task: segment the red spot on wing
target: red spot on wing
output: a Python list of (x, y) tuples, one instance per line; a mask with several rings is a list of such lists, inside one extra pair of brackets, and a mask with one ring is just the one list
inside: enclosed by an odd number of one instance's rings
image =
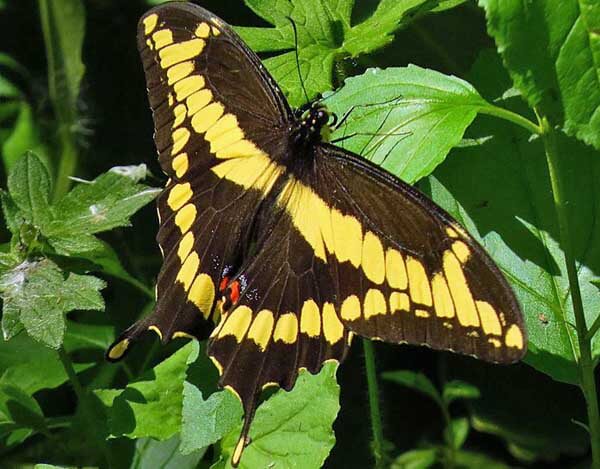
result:
[(222, 279), (219, 286), (219, 291), (222, 292), (225, 290), (229, 281), (229, 278), (230, 277), (226, 276), (222, 278)]
[(235, 280), (230, 286), (231, 291), (230, 295), (230, 299), (233, 304), (237, 303), (239, 299), (240, 295), (240, 286), (239, 281)]

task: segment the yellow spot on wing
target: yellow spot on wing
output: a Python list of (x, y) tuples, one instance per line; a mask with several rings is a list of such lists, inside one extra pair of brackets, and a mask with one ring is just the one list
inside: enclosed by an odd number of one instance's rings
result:
[(179, 210), (175, 216), (175, 223), (180, 229), (181, 233), (186, 233), (189, 229), (193, 223), (195, 219), (197, 211), (195, 205), (190, 203), (186, 205)]
[(452, 249), (459, 261), (464, 264), (470, 256), (470, 250), (468, 246), (464, 242), (460, 241), (454, 241), (452, 245)]
[(186, 108), (184, 104), (179, 104), (174, 108), (174, 112), (175, 120), (174, 118), (173, 128), (180, 126), (183, 122), (186, 116)]
[(109, 350), (108, 357), (113, 360), (117, 360), (123, 356), (129, 346), (130, 340), (126, 338), (122, 340), (116, 344)]
[(152, 14), (143, 19), (144, 29), (144, 31), (145, 35), (149, 35), (156, 27), (158, 19), (158, 15), (156, 14)]
[(432, 299), (429, 281), (423, 264), (418, 260), (408, 256), (406, 264), (409, 281), (409, 290), (412, 301), (418, 303), (429, 306), (432, 306)]
[(185, 183), (181, 184), (177, 184), (172, 187), (170, 191), (167, 199), (167, 203), (172, 210), (177, 210), (190, 200), (193, 194), (192, 192), (190, 183)]
[(380, 290), (376, 289), (369, 289), (366, 294), (364, 300), (363, 311), (365, 319), (369, 319), (372, 315), (373, 316), (381, 314), (386, 314), (387, 310), (386, 300), (383, 294)]
[(185, 145), (189, 139), (190, 133), (188, 129), (184, 128), (177, 128), (173, 133), (172, 137), (173, 141), (173, 145), (172, 149), (171, 154), (174, 155), (180, 152), (180, 151)]
[(224, 111), (223, 106), (219, 103), (213, 102), (200, 110), (193, 115), (191, 122), (193, 127), (196, 132), (201, 133), (205, 132), (220, 118)]
[(332, 209), (332, 218), (335, 255), (339, 262), (350, 261), (354, 267), (358, 267), (361, 261), (362, 245), (362, 230), (360, 222), (354, 217), (350, 215), (344, 215), (336, 209)]
[(264, 154), (258, 154), (250, 157), (237, 159), (226, 160), (211, 168), (211, 171), (219, 177), (226, 179), (239, 185), (246, 189), (253, 188), (259, 190), (265, 194), (269, 192), (271, 188), (283, 170), (281, 166), (273, 164), (269, 157)]
[(482, 327), (485, 334), (491, 334), (500, 336), (502, 334), (502, 330), (499, 319), (494, 309), (491, 304), (485, 301), (476, 301), (476, 304), (481, 322)]
[(173, 43), (173, 35), (171, 30), (167, 29), (163, 29), (155, 32), (152, 36), (152, 38), (155, 43), (156, 49), (160, 49), (164, 47)]
[(209, 356), (209, 357), (218, 371), (219, 375), (222, 375), (223, 371), (223, 367), (214, 356)]
[(182, 283), (184, 290), (187, 291), (190, 287), (196, 275), (199, 265), (199, 258), (196, 252), (192, 252), (186, 259), (177, 275), (176, 280)]
[(249, 140), (243, 139), (229, 145), (223, 148), (216, 151), (217, 158), (221, 159), (225, 159), (243, 157), (251, 156), (256, 155), (264, 155), (264, 153), (260, 150)]
[(188, 231), (183, 237), (180, 241), (177, 252), (178, 256), (182, 262), (186, 259), (191, 251), (195, 241), (193, 231)]
[(212, 142), (218, 137), (224, 134), (233, 129), (237, 128), (239, 129), (237, 118), (232, 113), (228, 113), (220, 117), (216, 122), (206, 133), (205, 137), (207, 141)]
[(448, 250), (444, 252), (443, 259), (444, 272), (446, 276), (451, 294), (454, 301), (457, 316), (459, 321), (462, 326), (479, 326), (479, 321), (474, 301), (460, 264), (453, 252)]
[(300, 329), (302, 333), (306, 334), (310, 337), (317, 337), (320, 335), (321, 327), (321, 323), (319, 309), (316, 303), (311, 299), (304, 301), (301, 313)]
[(219, 332), (217, 337), (223, 337), (229, 335), (233, 335), (238, 343), (242, 341), (251, 322), (252, 318), (252, 310), (247, 306), (237, 306), (227, 317), (223, 319), (224, 323)]
[(273, 312), (265, 309), (260, 311), (252, 323), (247, 337), (255, 342), (263, 352), (266, 349), (272, 334), (274, 322)]
[(349, 295), (343, 302), (341, 308), (341, 318), (348, 321), (352, 321), (360, 318), (361, 314), (361, 307), (359, 299), (356, 295)]
[(220, 34), (220, 30), (214, 26), (212, 26), (211, 29), (212, 33), (214, 36), (218, 36)]
[(181, 153), (174, 158), (172, 162), (172, 167), (177, 177), (180, 178), (185, 174), (188, 168), (189, 163), (188, 161), (188, 157), (186, 153)]
[(365, 235), (362, 248), (362, 268), (368, 279), (377, 284), (382, 284), (385, 277), (385, 264), (383, 247), (378, 237), (369, 230)]
[(506, 346), (511, 347), (515, 347), (519, 349), (523, 349), (524, 345), (523, 340), (523, 336), (521, 331), (517, 325), (514, 324), (509, 327), (505, 337), (505, 342)]
[(173, 333), (172, 338), (183, 338), (194, 339), (196, 338), (192, 335), (186, 332), (182, 331), (177, 331)]
[(206, 38), (209, 36), (210, 32), (210, 27), (206, 22), (202, 22), (196, 29), (195, 31), (195, 35), (200, 38)]
[(205, 88), (194, 93), (187, 98), (186, 103), (188, 110), (189, 116), (193, 115), (206, 106), (211, 102), (212, 98), (212, 93), (210, 89)]
[(215, 289), (214, 284), (210, 276), (204, 273), (202, 273), (196, 277), (189, 291), (188, 296), (189, 300), (197, 306), (206, 320), (208, 318), (211, 312), (215, 296)]
[(160, 63), (161, 67), (165, 69), (177, 63), (192, 59), (198, 56), (202, 51), (205, 45), (205, 41), (202, 39), (192, 39), (192, 40), (170, 45), (159, 51)]
[(392, 292), (389, 299), (390, 309), (390, 313), (402, 312), (400, 311), (409, 312), (410, 310), (410, 299), (408, 294), (400, 292)]
[(182, 101), (190, 96), (194, 93), (204, 88), (205, 84), (204, 76), (197, 75), (193, 75), (182, 79), (174, 84), (174, 89), (177, 101)]
[(499, 339), (492, 337), (490, 338), (488, 338), (488, 342), (494, 346), (494, 347), (499, 348), (500, 348), (502, 344), (501, 343)]
[(446, 233), (449, 237), (454, 238), (458, 238), (458, 234), (453, 228), (449, 227), (446, 228)]
[(394, 249), (388, 249), (386, 256), (386, 264), (385, 269), (388, 283), (392, 288), (402, 290), (406, 289), (408, 285), (408, 279), (404, 260), (400, 252)]
[(172, 85), (176, 83), (189, 75), (194, 71), (194, 64), (191, 60), (174, 65), (167, 70), (167, 74), (168, 84)]
[(291, 313), (287, 313), (282, 315), (278, 318), (273, 337), (275, 341), (281, 341), (288, 344), (291, 344), (295, 342), (297, 338), (298, 328), (298, 322), (295, 314)]
[(342, 324), (339, 320), (334, 308), (333, 304), (326, 302), (323, 306), (323, 331), (326, 341), (331, 344), (335, 344), (337, 342), (343, 337), (343, 333), (344, 329)]
[(418, 317), (426, 318), (430, 317), (430, 315), (428, 311), (421, 309), (416, 309), (415, 314)]
[(454, 307), (448, 286), (442, 273), (436, 273), (432, 280), (432, 286), (435, 309), (435, 314), (439, 317), (452, 318), (455, 314)]
[(150, 330), (156, 333), (160, 340), (161, 339), (162, 341), (163, 335), (162, 337), (162, 333), (159, 328), (156, 325), (152, 325), (148, 327), (148, 330)]

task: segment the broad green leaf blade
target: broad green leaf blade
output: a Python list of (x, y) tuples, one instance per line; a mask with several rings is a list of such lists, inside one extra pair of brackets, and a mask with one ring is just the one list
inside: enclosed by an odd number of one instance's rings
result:
[[(309, 100), (324, 92), (334, 88), (334, 66), (337, 61), (371, 52), (388, 44), (393, 38), (394, 32), (410, 23), (416, 16), (435, 7), (438, 2), (427, 0), (382, 0), (371, 16), (355, 26), (351, 24), (353, 2), (346, 0), (329, 1), (313, 0), (291, 3), (286, 0), (246, 0), (246, 4), (257, 14), (276, 27), (272, 28), (235, 28), (256, 52), (289, 51), (263, 61), (273, 75), (293, 106), (297, 107), (306, 102), (302, 86), (306, 88)], [(298, 60), (295, 54), (296, 39), (298, 46)], [(298, 36), (294, 36), (293, 20)]]
[(137, 183), (131, 178), (111, 171), (103, 174), (90, 183), (80, 183), (56, 204), (53, 209), (56, 218), (44, 233), (51, 238), (70, 238), (79, 234), (91, 234), (112, 229), (119, 226), (128, 226), (130, 217), (138, 210), (156, 197), (160, 190)]
[[(335, 442), (332, 426), (339, 410), (339, 389), (335, 377), (337, 364), (327, 363), (318, 375), (311, 375), (305, 371), (301, 372), (292, 391), (288, 392), (281, 390), (258, 407), (250, 432), (251, 443), (245, 449), (238, 467), (242, 469), (269, 467), (277, 467), (281, 469), (303, 467), (321, 467)], [(226, 460), (225, 467), (230, 468), (231, 456), (240, 434), (241, 423), (222, 440), (222, 458)]]
[(32, 151), (39, 155), (47, 163), (48, 159), (46, 155), (47, 151), (41, 143), (39, 132), (30, 104), (22, 100), (19, 104), (19, 110), (13, 127), (10, 134), (2, 143), (2, 156), (5, 168), (7, 172), (11, 170), (22, 155), (27, 151)]
[(104, 243), (93, 235), (82, 233), (78, 233), (73, 235), (57, 236), (48, 240), (49, 243), (58, 255), (78, 257), (81, 255), (93, 255), (93, 253), (104, 249)]
[(502, 439), (514, 456), (527, 462), (557, 460), (561, 455), (585, 454), (589, 446), (589, 437), (584, 430), (576, 425), (573, 420), (585, 420), (585, 403), (579, 389), (572, 386), (557, 382), (550, 377), (535, 371), (525, 365), (520, 365), (490, 369), (490, 365), (465, 359), (456, 359), (449, 364), (449, 373), (476, 384), (481, 391), (481, 397), (476, 400), (470, 400), (466, 403), (470, 412), (472, 425), (479, 432), (488, 433)]
[(28, 152), (17, 161), (9, 175), (7, 183), (9, 194), (14, 202), (24, 215), (28, 221), (38, 228), (43, 228), (49, 223), (51, 216), (49, 205), (49, 199), (51, 187), (50, 177), (46, 168), (38, 157), (34, 153)]
[(474, 119), (478, 111), (489, 106), (471, 85), (463, 80), (434, 71), (411, 65), (403, 68), (371, 69), (362, 75), (347, 79), (343, 88), (325, 101), (331, 111), (337, 114), (340, 119), (348, 112), (346, 123), (341, 125), (332, 135), (332, 139), (346, 138), (338, 144), (378, 164), (407, 182), (412, 183), (432, 172), (435, 167), (443, 161), (450, 149), (461, 141), (465, 130)]
[[(511, 283), (524, 310), (529, 336), (529, 352), (524, 361), (557, 380), (574, 384), (578, 382), (577, 349), (571, 300), (563, 253), (558, 242), (559, 234), (543, 147), (539, 140), (529, 140), (531, 135), (512, 124), (498, 119), (480, 118), (471, 129), (474, 136), (495, 135), (481, 147), (453, 149), (452, 155), (436, 172), (436, 179), (430, 180), (432, 198), (453, 215), (482, 242)], [(600, 188), (596, 182), (600, 174), (600, 154), (574, 139), (563, 136), (558, 137), (559, 154), (563, 155), (564, 189), (571, 212), (571, 229), (587, 324), (592, 325), (600, 309), (600, 294), (590, 282), (600, 270), (600, 226), (594, 221), (600, 218), (600, 206), (594, 202), (600, 199)], [(499, 61), (486, 55), (474, 68), (472, 81), (482, 89), (494, 90), (495, 86), (507, 83)], [(597, 334), (592, 343), (593, 360), (600, 359), (600, 338)], [(501, 96), (505, 89), (500, 86), (495, 89), (496, 96)], [(525, 112), (522, 105), (515, 108), (520, 114)]]
[[(0, 384), (10, 384), (15, 385), (31, 396), (41, 389), (54, 389), (67, 381), (68, 377), (59, 359), (57, 352), (42, 345), (25, 334), (21, 334), (8, 341), (0, 341)], [(75, 365), (78, 372), (88, 366)]]
[(13, 425), (15, 429), (24, 428), (39, 431), (46, 431), (46, 427), (44, 419), (43, 413), (37, 401), (20, 388), (11, 384), (0, 384), (0, 433), (3, 433)]
[(0, 199), (4, 220), (9, 231), (14, 235), (19, 235), (22, 226), (25, 220), (22, 212), (21, 212), (7, 192), (0, 190)]
[(105, 351), (115, 339), (114, 326), (82, 323), (68, 320), (64, 341), (65, 350), (70, 353), (71, 352), (83, 349), (95, 349)]
[(191, 383), (184, 382), (181, 439), (181, 445), (180, 449), (183, 454), (190, 454), (217, 442), (239, 424), (242, 414), (242, 409), (238, 399), (230, 392), (226, 390), (214, 393), (205, 400), (201, 391)]
[(150, 437), (160, 440), (165, 440), (170, 438), (180, 431), (183, 396), (183, 387), (188, 357), (194, 351), (193, 344), (188, 344), (144, 375), (140, 380), (130, 384), (123, 390), (111, 389), (97, 390), (93, 392), (102, 400), (106, 408), (110, 433), (113, 437), (124, 436), (130, 438)]
[(541, 113), (550, 117), (552, 123), (563, 126), (566, 132), (600, 149), (600, 36), (597, 31), (600, 26), (600, 8), (595, 0), (553, 0), (526, 2), (519, 0), (479, 0), (480, 5), (486, 10), (488, 30), (493, 37), (516, 86), (531, 105), (538, 107)]
[(39, 6), (43, 33), (46, 45), (46, 54), (48, 62), (48, 74), (50, 95), (59, 121), (64, 124), (71, 125), (76, 120), (77, 107), (80, 85), (84, 72), (84, 66), (82, 62), (82, 49), (85, 30), (85, 12), (81, 0), (39, 0)]
[(166, 469), (196, 469), (206, 450), (206, 448), (194, 452), (188, 455), (183, 455), (179, 453), (177, 449), (180, 443), (179, 438), (175, 436), (165, 441), (159, 441), (149, 438), (141, 438), (136, 441), (136, 448), (135, 455), (130, 466), (131, 469), (153, 469), (157, 468)]
[(396, 458), (391, 464), (390, 469), (426, 469), (434, 467), (438, 459), (438, 454), (442, 450), (437, 448), (428, 448), (424, 449), (418, 449), (407, 451)]
[(353, 56), (374, 51), (387, 45), (393, 40), (393, 33), (397, 30), (409, 23), (418, 15), (426, 12), (436, 5), (436, 1), (424, 0), (381, 0), (372, 16), (371, 16), (363, 22), (351, 28), (344, 39), (343, 49)]
[(382, 373), (382, 378), (384, 379), (409, 388), (421, 393), (433, 399), (439, 406), (443, 408), (444, 404), (439, 393), (431, 381), (424, 374), (408, 370), (399, 370)]
[(2, 324), (5, 340), (10, 339), (24, 328), (30, 336), (52, 348), (58, 349), (62, 343), (65, 330), (64, 314), (75, 309), (102, 310), (105, 304), (99, 292), (106, 284), (96, 277), (63, 272), (51, 261), (47, 259), (39, 261), (26, 261), (13, 269), (4, 273), (0, 278), (0, 295), (4, 301)]
[(465, 416), (460, 418), (456, 418), (451, 420), (449, 426), (444, 429), (445, 439), (451, 443), (454, 449), (460, 449), (465, 442), (468, 436), (470, 428), (469, 420)]
[(188, 359), (189, 366), (186, 373), (186, 380), (184, 384), (180, 451), (185, 455), (199, 450), (217, 442), (239, 424), (242, 416), (242, 409), (239, 400), (229, 391), (216, 391), (215, 384), (218, 379), (218, 372), (206, 354), (206, 343), (193, 342), (193, 350)]
[(480, 397), (480, 393), (477, 387), (463, 381), (457, 380), (453, 380), (444, 384), (442, 396), (444, 403), (448, 405), (457, 399), (476, 399)]

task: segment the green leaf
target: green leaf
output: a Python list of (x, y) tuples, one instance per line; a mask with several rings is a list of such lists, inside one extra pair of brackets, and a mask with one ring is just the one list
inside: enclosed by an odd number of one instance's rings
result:
[(13, 235), (19, 235), (22, 226), (24, 222), (24, 216), (10, 196), (4, 190), (0, 190), (0, 200), (6, 226)]
[(181, 438), (181, 445), (180, 449), (183, 454), (190, 454), (217, 442), (233, 428), (237, 427), (242, 416), (242, 409), (238, 399), (228, 390), (213, 393), (205, 400), (201, 391), (191, 383), (185, 381), (183, 393), (183, 404)]
[(457, 467), (464, 468), (472, 468), (501, 469), (510, 469), (515, 466), (510, 466), (502, 462), (496, 460), (485, 454), (472, 451), (461, 450), (455, 453), (455, 463)]
[(82, 349), (96, 349), (105, 351), (114, 340), (114, 327), (107, 325), (101, 325), (81, 323), (72, 321), (67, 321), (67, 326), (64, 341), (64, 347), (67, 352), (70, 352)]
[[(560, 238), (543, 147), (539, 140), (531, 140), (528, 133), (515, 125), (499, 119), (480, 118), (474, 124), (470, 130), (474, 136), (495, 135), (481, 147), (455, 149), (429, 182), (432, 199), (451, 213), (483, 244), (511, 283), (524, 310), (529, 338), (529, 352), (524, 361), (555, 379), (574, 384), (579, 382), (576, 356), (578, 345), (573, 327), (574, 319), (563, 253), (558, 242)], [(600, 225), (594, 222), (600, 218), (600, 206), (593, 202), (600, 199), (600, 188), (596, 182), (600, 173), (600, 154), (572, 138), (559, 135), (559, 154), (566, 156), (562, 161), (564, 189), (571, 212), (571, 230), (587, 323), (592, 324), (600, 308), (600, 296), (590, 281), (600, 270)], [(472, 81), (488, 93), (501, 96), (510, 83), (496, 56), (485, 55), (476, 64), (472, 73)], [(600, 335), (591, 341), (594, 360), (600, 359)], [(515, 100), (515, 110), (525, 115), (526, 110)], [(477, 184), (465, 184), (466, 179)]]
[(390, 469), (427, 469), (434, 466), (437, 462), (439, 449), (435, 448), (428, 448), (426, 449), (418, 449), (407, 451), (396, 458), (391, 464)]
[(39, 6), (43, 32), (46, 45), (46, 54), (48, 62), (48, 75), (50, 95), (59, 121), (63, 123), (74, 123), (76, 114), (80, 84), (85, 70), (82, 61), (82, 51), (85, 29), (85, 14), (83, 5), (80, 0), (39, 0)]
[[(246, 447), (239, 465), (240, 469), (269, 467), (276, 466), (280, 468), (307, 467), (321, 467), (335, 442), (332, 426), (339, 410), (339, 389), (335, 377), (337, 363), (327, 363), (318, 375), (311, 375), (305, 371), (301, 371), (293, 390), (289, 392), (280, 390), (258, 408), (250, 432), (251, 443)], [(226, 467), (231, 468), (230, 460), (241, 431), (241, 423), (221, 441), (222, 456), (226, 461)]]
[(396, 371), (385, 372), (380, 376), (384, 379), (417, 391), (431, 398), (442, 408), (445, 406), (438, 391), (433, 384), (424, 374), (408, 370), (400, 370)]
[(188, 357), (195, 351), (192, 343), (185, 346), (148, 372), (144, 374), (140, 380), (130, 384), (124, 390), (110, 389), (93, 391), (102, 401), (107, 409), (109, 427), (111, 436), (115, 437), (122, 436), (133, 438), (151, 437), (160, 440), (167, 440), (180, 431), (183, 400), (184, 381)]
[[(382, 0), (371, 16), (355, 26), (351, 24), (352, 2), (345, 0), (334, 2), (315, 0), (293, 3), (283, 0), (246, 0), (246, 5), (276, 28), (247, 28), (239, 27), (235, 29), (251, 48), (259, 52), (286, 51), (282, 54), (264, 60), (266, 67), (273, 75), (293, 106), (298, 106), (306, 101), (302, 88), (298, 71), (299, 65), (301, 78), (310, 99), (325, 91), (333, 89), (334, 76), (333, 69), (336, 62), (348, 57), (352, 57), (371, 52), (392, 42), (394, 32), (408, 24), (418, 13), (423, 13), (436, 6), (436, 2), (427, 0)], [(297, 31), (298, 60), (296, 60), (294, 31), (290, 19), (295, 23)]]
[(41, 228), (47, 225), (50, 220), (49, 199), (51, 187), (50, 177), (46, 168), (38, 157), (33, 153), (27, 152), (17, 161), (9, 175), (7, 183), (10, 196), (16, 205), (22, 212), (27, 220), (31, 222), (35, 227)]
[(471, 417), (472, 426), (478, 431), (494, 435), (505, 441), (510, 452), (520, 459), (531, 462), (537, 460), (546, 462), (557, 459), (561, 454), (570, 455), (585, 454), (589, 446), (589, 437), (584, 430), (573, 423), (573, 419), (585, 420), (585, 404), (579, 389), (571, 386), (556, 382), (551, 378), (524, 365), (492, 368), (486, 364), (464, 359), (456, 359), (448, 371), (477, 385), (481, 392), (481, 398), (467, 402)]
[(19, 110), (9, 136), (2, 142), (2, 156), (6, 171), (10, 171), (14, 166), (20, 157), (28, 150), (40, 155), (45, 155), (46, 150), (41, 143), (37, 124), (34, 118), (32, 109), (29, 103), (23, 101), (19, 103)]
[[(39, 431), (46, 431), (46, 427), (42, 410), (36, 400), (20, 388), (14, 385), (4, 384), (0, 384), (0, 434), (24, 428)], [(24, 432), (25, 436), (31, 432)]]
[(476, 399), (480, 397), (480, 391), (474, 386), (461, 380), (453, 380), (444, 384), (442, 397), (446, 405), (448, 405), (456, 399)]
[(62, 343), (65, 330), (64, 313), (75, 309), (102, 310), (105, 304), (99, 292), (106, 284), (96, 277), (63, 272), (50, 260), (46, 259), (38, 261), (27, 261), (0, 276), (0, 295), (4, 302), (2, 324), (5, 340), (10, 339), (24, 328), (30, 336), (52, 348), (58, 349)]
[(449, 426), (444, 429), (445, 440), (450, 442), (450, 443), (454, 449), (460, 449), (465, 442), (469, 434), (470, 426), (468, 418), (463, 417), (459, 418), (451, 419)]
[(129, 225), (129, 218), (138, 210), (156, 197), (161, 191), (138, 183), (128, 177), (110, 171), (101, 175), (90, 183), (80, 183), (57, 203), (53, 208), (55, 219), (44, 233), (51, 238), (72, 238), (76, 235), (85, 234), (92, 234), (112, 229), (116, 227)]
[(488, 30), (493, 37), (515, 84), (531, 106), (537, 106), (541, 114), (549, 116), (554, 124), (562, 125), (566, 132), (600, 149), (600, 36), (598, 32), (600, 25), (600, 8), (595, 0), (548, 0), (541, 2), (524, 2), (520, 0), (479, 0), (480, 5), (486, 10)]
[(181, 455), (177, 450), (180, 443), (178, 436), (175, 436), (165, 441), (159, 441), (149, 438), (141, 438), (136, 441), (136, 448), (135, 455), (130, 466), (131, 469), (153, 469), (158, 467), (162, 469), (196, 469), (205, 452), (206, 448), (202, 450), (196, 451), (188, 455)]
[[(31, 396), (41, 389), (54, 389), (67, 381), (68, 377), (59, 359), (57, 352), (35, 341), (25, 334), (21, 334), (8, 341), (0, 341), (0, 384), (8, 384), (17, 386)], [(76, 371), (80, 371), (90, 366), (75, 364)]]
[(340, 117), (349, 112), (346, 123), (332, 134), (332, 139), (345, 138), (340, 145), (373, 161), (407, 182), (412, 183), (429, 174), (443, 161), (450, 149), (460, 143), (465, 130), (473, 120), (477, 112), (490, 106), (468, 82), (451, 76), (411, 65), (403, 68), (371, 69), (362, 75), (347, 79), (344, 86), (326, 101), (329, 109)]
[(446, 10), (454, 8), (464, 3), (468, 0), (440, 0), (437, 7), (436, 7), (431, 11), (434, 12), (439, 12), (446, 11)]

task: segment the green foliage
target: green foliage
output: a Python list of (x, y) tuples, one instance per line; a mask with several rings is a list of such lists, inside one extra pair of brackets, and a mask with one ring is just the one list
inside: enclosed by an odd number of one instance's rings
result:
[(549, 117), (554, 124), (561, 125), (568, 134), (575, 136), (600, 150), (600, 38), (597, 32), (600, 25), (600, 6), (593, 0), (551, 0), (529, 4), (516, 0), (480, 0), (480, 4), (485, 8), (489, 31), (493, 36), (515, 85), (527, 100), (530, 105)]
[[(312, 376), (306, 371), (301, 372), (293, 390), (288, 393), (279, 391), (259, 407), (250, 434), (251, 443), (246, 449), (239, 468), (267, 467), (277, 464), (284, 468), (301, 467), (321, 467), (335, 442), (332, 426), (339, 410), (339, 387), (335, 378), (337, 363), (327, 363), (318, 375)], [(228, 433), (221, 443), (222, 449), (222, 462), (212, 466), (215, 469), (223, 467), (231, 468), (230, 459), (240, 434), (241, 424)]]
[[(550, 460), (565, 468), (564, 454), (584, 465), (591, 441), (593, 463), (600, 466), (600, 422), (593, 369), (600, 360), (599, 213), (596, 181), (600, 175), (599, 7), (591, 0), (531, 2), (479, 0), (480, 7), (463, 0), (383, 0), (372, 3), (346, 0), (248, 0), (232, 12), (215, 3), (215, 13), (243, 24), (258, 24), (253, 12), (271, 26), (235, 28), (255, 51), (268, 53), (265, 63), (294, 106), (309, 98), (324, 95), (323, 103), (345, 121), (329, 138), (423, 189), (479, 239), (509, 279), (523, 307), (529, 332), (528, 366), (503, 368), (450, 362), (437, 353), (421, 370), (386, 371), (383, 376), (394, 390), (382, 401), (385, 437), (370, 446), (378, 462), (390, 459), (392, 468), (479, 467), (499, 468)], [(242, 424), (240, 403), (229, 390), (217, 390), (217, 374), (201, 343), (171, 346), (164, 352), (141, 342), (120, 367), (104, 362), (103, 353), (116, 334), (148, 308), (153, 295), (150, 282), (160, 262), (152, 247), (156, 227), (141, 214), (126, 233), (132, 216), (160, 192), (140, 182), (147, 174), (145, 165), (123, 166), (150, 156), (150, 123), (137, 68), (133, 68), (135, 14), (117, 2), (85, 3), (93, 13), (87, 20), (82, 0), (37, 0), (45, 53), (41, 64), (32, 64), (24, 45), (9, 54), (0, 51), (0, 149), (7, 178), (0, 195), (6, 230), (0, 252), (0, 289), (4, 342), (0, 342), (0, 460), (16, 466), (43, 461), (67, 467), (228, 467)], [(351, 362), (349, 396), (333, 433), (332, 426), (339, 412), (339, 391), (332, 363), (315, 376), (302, 372), (292, 392), (275, 391), (259, 406), (240, 467), (320, 467), (372, 466), (367, 444), (358, 444), (367, 417), (359, 419), (367, 400), (362, 391), (350, 394), (362, 365)], [(405, 368), (407, 363), (421, 363), (422, 351), (390, 348), (386, 369)], [(415, 407), (419, 418), (411, 424), (391, 410), (399, 399), (402, 412)], [(452, 44), (456, 32), (473, 23), (475, 37)], [(423, 419), (434, 401), (443, 419)], [(98, 136), (86, 133), (86, 112), (98, 128)], [(486, 26), (497, 47), (493, 51), (481, 30)], [(112, 23), (123, 29), (122, 42), (113, 37)], [(102, 173), (89, 183), (73, 176)], [(42, 66), (47, 66), (46, 81), (37, 77)], [(8, 17), (19, 5), (1, 10)], [(48, 82), (48, 91), (38, 92), (42, 81)], [(582, 422), (589, 434), (572, 421)]]

